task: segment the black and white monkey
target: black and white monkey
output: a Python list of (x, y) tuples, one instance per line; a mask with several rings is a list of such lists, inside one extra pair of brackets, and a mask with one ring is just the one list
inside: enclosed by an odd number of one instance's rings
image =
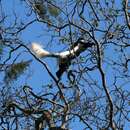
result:
[(95, 44), (92, 42), (84, 42), (86, 41), (82, 38), (79, 38), (72, 46), (69, 50), (57, 53), (53, 53), (45, 50), (42, 48), (42, 46), (37, 43), (32, 43), (31, 48), (33, 53), (39, 58), (51, 57), (58, 58), (59, 62), (59, 69), (56, 73), (56, 74), (59, 80), (62, 75), (68, 68), (71, 64), (72, 59), (76, 58), (78, 56), (84, 51), (88, 48), (93, 46)]

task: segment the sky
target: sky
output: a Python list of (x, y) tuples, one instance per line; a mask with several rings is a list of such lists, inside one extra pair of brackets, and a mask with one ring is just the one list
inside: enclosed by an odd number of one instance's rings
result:
[[(28, 60), (32, 59), (33, 60), (32, 63), (26, 73), (27, 73), (27, 77), (22, 76), (22, 78), (19, 78), (16, 82), (15, 84), (19, 85), (21, 84), (27, 84), (31, 86), (35, 92), (40, 92), (41, 88), (42, 89), (44, 88), (42, 86), (47, 84), (49, 80), (53, 81), (52, 80), (43, 66), (36, 61), (29, 53), (23, 53), (19, 59), (17, 60), (19, 61), (27, 59)], [(49, 35), (50, 32), (47, 32), (46, 27), (44, 24), (35, 22), (36, 23), (31, 24), (26, 30), (21, 32), (21, 40), (22, 40), (29, 45), (26, 46), (30, 47), (30, 44), (33, 42), (37, 42), (43, 45), (43, 47), (49, 49), (54, 52), (56, 51), (60, 51), (60, 46), (56, 48), (55, 47), (56, 42), (54, 45), (51, 44), (47, 45), (46, 43), (49, 39), (51, 42), (51, 38)], [(8, 26), (13, 22), (15, 18), (13, 17), (12, 16), (11, 12), (16, 9), (20, 21), (22, 18), (23, 22), (32, 21), (30, 20), (34, 19), (34, 14), (32, 17), (21, 17), (26, 13), (26, 9), (22, 3), (18, 2), (18, 0), (5, 0), (3, 3), (3, 8), (7, 14), (5, 15), (9, 16), (9, 18), (10, 24), (7, 20), (6, 26)], [(52, 73), (55, 75), (56, 70), (58, 69), (57, 62), (55, 59), (44, 59), (45, 63), (46, 61)], [(82, 126), (78, 124), (77, 125), (78, 120), (76, 118), (76, 123), (72, 123), (72, 128), (76, 128), (79, 130), (81, 129), (82, 130)], [(112, 73), (110, 71), (107, 76), (107, 81), (109, 81), (108, 84), (111, 83), (112, 77), (108, 76)], [(124, 129), (125, 130), (129, 130), (130, 126), (128, 123)], [(97, 80), (101, 79), (96, 74), (96, 72), (92, 75), (95, 75), (96, 80)], [(107, 54), (109, 54), (110, 56), (114, 56), (108, 52)], [(104, 28), (105, 28), (105, 25), (100, 25)], [(100, 33), (99, 36), (96, 37), (100, 37)], [(18, 50), (21, 51), (22, 49)], [(111, 52), (113, 51), (114, 52), (112, 49)], [(117, 5), (119, 4), (118, 2)], [(31, 71), (31, 75), (30, 73)], [(23, 82), (24, 80), (24, 83)], [(129, 88), (128, 89), (129, 91)]]

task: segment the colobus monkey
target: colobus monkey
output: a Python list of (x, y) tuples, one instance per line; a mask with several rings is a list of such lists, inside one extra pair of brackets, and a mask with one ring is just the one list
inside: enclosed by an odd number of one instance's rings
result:
[(39, 58), (49, 57), (53, 57), (58, 58), (59, 62), (59, 69), (56, 73), (56, 74), (59, 80), (62, 75), (68, 68), (71, 64), (71, 60), (78, 56), (89, 47), (91, 47), (95, 44), (92, 42), (84, 42), (86, 41), (82, 38), (79, 38), (72, 46), (70, 49), (70, 50), (65, 51), (57, 53), (52, 53), (47, 51), (42, 48), (42, 46), (36, 43), (32, 43), (32, 44), (31, 48), (34, 54)]

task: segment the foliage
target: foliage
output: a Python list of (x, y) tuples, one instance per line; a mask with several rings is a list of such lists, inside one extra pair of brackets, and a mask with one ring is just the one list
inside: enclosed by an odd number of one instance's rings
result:
[(0, 55), (2, 55), (3, 49), (2, 45), (1, 47), (0, 45)]
[(17, 77), (18, 79), (20, 75), (24, 73), (27, 68), (28, 68), (31, 61), (30, 60), (28, 61), (22, 61), (18, 63), (15, 63), (9, 66), (6, 71), (5, 73), (5, 77), (4, 78), (5, 82), (12, 82), (13, 80), (17, 80)]
[(33, 5), (34, 8), (36, 12), (37, 15), (38, 13), (38, 17), (39, 16), (41, 20), (45, 20), (52, 23), (53, 22), (55, 22), (53, 21), (57, 19), (55, 19), (60, 13), (60, 11), (58, 7), (53, 4), (54, 2), (55, 4), (55, 1), (51, 2), (53, 1), (44, 2), (40, 1), (36, 1)]
[(51, 5), (48, 5), (48, 10), (51, 15), (55, 17), (57, 17), (58, 16), (60, 11), (58, 11), (60, 10), (55, 7)]

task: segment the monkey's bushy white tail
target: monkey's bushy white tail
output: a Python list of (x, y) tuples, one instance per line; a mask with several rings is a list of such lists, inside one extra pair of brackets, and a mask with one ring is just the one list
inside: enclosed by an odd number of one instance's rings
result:
[(43, 49), (41, 45), (37, 43), (32, 43), (31, 48), (32, 52), (39, 58), (47, 57), (50, 56), (50, 52), (47, 51)]
[(58, 53), (52, 53), (45, 50), (43, 48), (40, 44), (36, 43), (32, 43), (32, 44), (31, 48), (33, 53), (39, 58), (50, 57), (60, 58), (64, 60), (65, 59), (69, 57), (73, 58), (72, 59), (76, 56), (74, 55), (79, 55), (82, 50), (82, 45), (78, 45), (73, 48), (73, 49), (66, 51), (65, 51)]

